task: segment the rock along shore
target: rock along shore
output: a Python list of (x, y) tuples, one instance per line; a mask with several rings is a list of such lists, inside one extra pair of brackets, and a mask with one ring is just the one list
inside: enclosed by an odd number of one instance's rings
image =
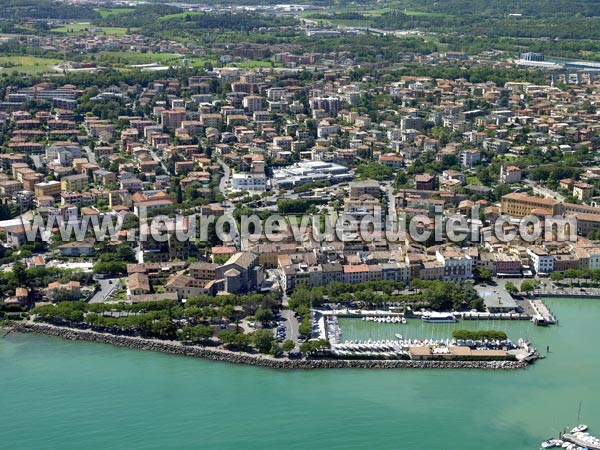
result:
[(189, 345), (184, 345), (178, 342), (109, 334), (86, 330), (57, 326), (43, 323), (21, 322), (12, 327), (13, 332), (34, 333), (59, 337), (70, 340), (78, 340), (108, 344), (115, 346), (143, 350), (147, 350), (178, 355), (204, 358), (217, 361), (266, 367), (276, 369), (316, 369), (351, 368), (374, 369), (413, 368), (464, 369), (505, 370), (526, 368), (528, 364), (523, 361), (426, 361), (404, 360), (350, 360), (328, 359), (299, 359), (275, 358), (267, 355), (236, 352), (224, 349)]

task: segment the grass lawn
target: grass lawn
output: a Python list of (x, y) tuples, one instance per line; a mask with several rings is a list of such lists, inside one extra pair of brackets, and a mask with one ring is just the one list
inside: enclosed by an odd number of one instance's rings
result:
[(192, 16), (200, 16), (205, 15), (205, 13), (198, 11), (184, 11), (184, 12), (165, 15), (158, 18), (157, 20), (162, 21), (172, 18), (183, 18), (187, 16), (187, 15)]
[(210, 63), (214, 67), (218, 67), (220, 63), (216, 57), (206, 55), (202, 55), (194, 56), (191, 55), (184, 57), (189, 60), (189, 67), (203, 67), (206, 62)]
[(14, 71), (27, 74), (36, 74), (50, 72), (54, 72), (51, 66), (60, 63), (61, 61), (57, 59), (45, 58), (30, 56), (0, 56), (0, 67), (2, 67), (0, 73), (11, 73)]
[[(208, 55), (181, 55), (173, 53), (149, 53), (127, 52), (113, 52), (103, 51), (95, 54), (95, 61), (101, 65), (105, 65), (125, 66), (155, 63), (165, 65), (181, 66), (184, 59), (188, 59), (190, 67), (202, 67), (208, 62), (217, 67), (219, 63), (216, 57)], [(257, 63), (261, 63), (259, 60)]]
[(270, 61), (254, 60), (250, 60), (252, 61), (248, 61), (236, 62), (230, 64), (233, 65), (233, 66), (246, 69), (264, 67), (269, 67), (267, 68), (273, 67), (273, 66)]
[(71, 23), (61, 27), (52, 29), (53, 32), (60, 33), (65, 33), (69, 35), (78, 35), (87, 33), (91, 29), (97, 30), (101, 30), (104, 34), (125, 35), (127, 32), (127, 28), (115, 27), (99, 27), (95, 26), (90, 23)]
[(97, 12), (103, 17), (107, 17), (109, 16), (123, 14), (131, 12), (135, 10), (134, 8), (112, 8), (108, 9), (96, 9)]
[(466, 178), (467, 184), (474, 185), (480, 185), (482, 184), (478, 178), (477, 176), (467, 176)]
[(183, 58), (182, 56), (174, 53), (151, 53), (129, 52), (120, 51), (116, 52), (102, 51), (95, 54), (96, 61), (100, 63), (106, 62), (109, 63), (119, 63), (127, 65), (132, 65), (156, 63), (165, 64), (171, 63), (175, 64), (181, 61)]
[[(389, 2), (382, 2), (379, 8), (360, 10), (362, 9), (357, 9), (355, 5), (343, 4), (339, 4), (329, 7), (322, 11), (315, 13), (315, 11), (304, 11), (298, 14), (302, 17), (314, 14), (322, 14), (324, 19), (327, 13), (333, 13), (356, 12), (368, 17), (378, 17), (395, 11), (399, 11), (408, 16), (424, 16), (441, 17), (448, 16), (448, 14), (442, 13), (422, 11), (412, 10), (406, 10), (402, 2), (398, 1), (391, 1)], [(314, 18), (311, 20), (320, 20)], [(346, 25), (355, 25), (354, 23)]]

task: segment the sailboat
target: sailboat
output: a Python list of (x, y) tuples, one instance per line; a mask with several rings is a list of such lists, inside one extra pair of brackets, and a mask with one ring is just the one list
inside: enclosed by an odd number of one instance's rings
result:
[(581, 432), (585, 432), (588, 428), (588, 426), (584, 424), (580, 424), (581, 403), (580, 399), (579, 406), (577, 420), (577, 425), (571, 431), (571, 433)]

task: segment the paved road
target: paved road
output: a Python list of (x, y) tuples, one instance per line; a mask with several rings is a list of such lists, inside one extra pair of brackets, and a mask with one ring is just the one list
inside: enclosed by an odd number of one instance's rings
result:
[(220, 191), (222, 195), (226, 198), (227, 198), (227, 186), (231, 175), (231, 171), (229, 167), (223, 160), (219, 159), (217, 159), (218, 164), (223, 168), (224, 174), (220, 181), (219, 188)]
[(90, 300), (89, 303), (100, 303), (104, 302), (109, 295), (115, 288), (119, 286), (119, 278), (115, 278), (111, 279), (98, 280), (100, 288), (96, 293)]
[[(235, 211), (235, 207), (228, 197), (227, 187), (231, 176), (231, 171), (225, 162), (220, 159), (217, 159), (218, 164), (222, 167), (224, 174), (220, 181), (219, 185), (219, 189), (225, 200), (224, 209), (225, 207), (225, 215), (231, 223), (235, 223), (233, 212)], [(234, 243), (238, 243), (239, 239), (234, 237)]]
[(37, 169), (41, 169), (43, 166), (41, 159), (41, 155), (31, 155), (31, 158), (36, 168)]
[(161, 165), (165, 173), (169, 173), (165, 164), (164, 165), (164, 161), (158, 157), (152, 148), (148, 147), (147, 148), (147, 149), (151, 156), (155, 161)]
[(294, 315), (294, 311), (286, 309), (280, 311), (282, 317), (285, 319), (286, 335), (286, 339), (290, 339), (294, 341), (294, 343), (298, 344), (299, 329), (299, 325), (298, 321)]
[(393, 189), (391, 181), (383, 185), (385, 191), (386, 191), (388, 203), (388, 215), (391, 216), (395, 215), (396, 211), (396, 199), (393, 193)]
[(533, 188), (534, 194), (541, 195), (546, 198), (551, 198), (555, 199), (560, 202), (564, 202), (566, 197), (550, 189), (542, 187), (536, 182), (530, 181), (532, 180), (525, 179), (524, 182)]
[(90, 148), (89, 146), (84, 146), (83, 148), (87, 156), (88, 161), (93, 164), (96, 164), (96, 158), (94, 153)]

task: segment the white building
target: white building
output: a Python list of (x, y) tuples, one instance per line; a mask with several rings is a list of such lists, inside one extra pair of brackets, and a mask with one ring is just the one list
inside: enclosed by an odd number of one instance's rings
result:
[(521, 171), (519, 167), (512, 165), (506, 166), (502, 164), (500, 174), (500, 182), (502, 183), (509, 184), (519, 182), (521, 181)]
[(436, 253), (436, 259), (444, 265), (444, 281), (448, 281), (457, 282), (472, 279), (473, 260), (470, 256), (462, 253), (458, 249), (452, 248), (447, 248), (442, 250), (438, 250)]
[(592, 270), (596, 270), (600, 269), (600, 251), (599, 249), (593, 248), (594, 249), (589, 249), (590, 260), (589, 261), (589, 269)]
[[(540, 274), (547, 274), (553, 272), (554, 268), (554, 260), (553, 256), (549, 255), (547, 251), (540, 247), (534, 247), (526, 250), (530, 257), (532, 265), (536, 273)], [(591, 263), (591, 257), (590, 260)]]
[(312, 182), (329, 181), (332, 183), (338, 183), (346, 181), (351, 181), (354, 177), (354, 172), (348, 168), (338, 164), (322, 161), (304, 161), (274, 170), (273, 177), (273, 181), (281, 188), (291, 188), (294, 186)]
[(479, 162), (481, 158), (481, 154), (478, 150), (472, 149), (468, 149), (460, 152), (460, 162), (463, 167), (472, 167), (475, 163)]
[(268, 187), (267, 179), (264, 173), (236, 173), (232, 175), (232, 189), (236, 191), (266, 191)]
[(317, 129), (317, 134), (318, 138), (325, 138), (331, 135), (335, 135), (338, 134), (339, 129), (339, 125), (335, 124), (330, 124), (326, 121), (322, 121), (319, 125)]

